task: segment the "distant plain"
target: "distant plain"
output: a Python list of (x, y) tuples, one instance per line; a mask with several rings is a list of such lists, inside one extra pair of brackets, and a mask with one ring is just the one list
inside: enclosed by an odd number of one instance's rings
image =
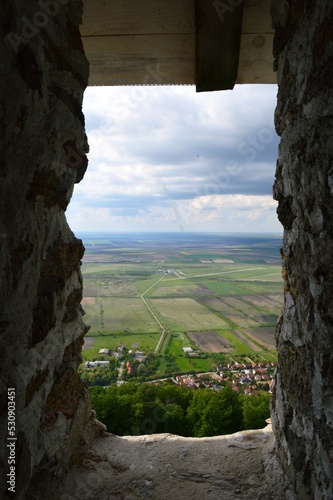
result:
[[(174, 357), (174, 371), (202, 371), (216, 368), (216, 359), (211, 353), (222, 353), (227, 360), (242, 356), (271, 361), (277, 359), (275, 347), (275, 326), (283, 304), (283, 287), (279, 249), (282, 245), (282, 235), (268, 234), (160, 233), (98, 234), (81, 234), (86, 250), (82, 266), (84, 282), (84, 298), (82, 304), (86, 313), (84, 320), (91, 328), (87, 335), (83, 353), (85, 359), (91, 359), (101, 347), (113, 350), (122, 343), (130, 350), (134, 346), (147, 353), (154, 353), (163, 328), (166, 334), (156, 354), (160, 355), (156, 376), (169, 372), (164, 356)], [(183, 347), (191, 347), (202, 356), (189, 358), (183, 351)]]

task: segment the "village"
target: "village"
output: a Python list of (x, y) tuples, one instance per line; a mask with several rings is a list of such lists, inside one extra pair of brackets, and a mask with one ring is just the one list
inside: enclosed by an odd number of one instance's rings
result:
[[(220, 391), (226, 383), (230, 383), (235, 392), (250, 395), (256, 395), (261, 391), (271, 392), (276, 364), (276, 362), (257, 363), (253, 361), (245, 363), (233, 360), (225, 365), (218, 365), (215, 371), (192, 374), (183, 374), (156, 380), (150, 380), (149, 383), (160, 383), (168, 381), (180, 386), (195, 389), (210, 388), (216, 391)], [(146, 362), (146, 356), (142, 351), (136, 350), (130, 350), (126, 353), (131, 356), (131, 360), (122, 361), (117, 383), (125, 383), (125, 381), (120, 379), (122, 372), (126, 375), (133, 375), (134, 364), (143, 366)], [(114, 353), (105, 348), (99, 350), (99, 355), (121, 359), (123, 355), (124, 346), (120, 345)], [(111, 361), (103, 360), (85, 361), (85, 367), (87, 371), (98, 367), (108, 368)], [(185, 354), (190, 357), (198, 354), (189, 347), (183, 348)]]
[(190, 387), (195, 389), (208, 388), (218, 391), (227, 383), (231, 383), (234, 391), (238, 393), (243, 393), (249, 395), (257, 395), (259, 391), (266, 390), (264, 391), (271, 392), (276, 364), (275, 362), (263, 363), (242, 363), (236, 361), (228, 363), (226, 366), (217, 365), (217, 372), (212, 372), (190, 375), (177, 376), (172, 379), (175, 383), (184, 387)]

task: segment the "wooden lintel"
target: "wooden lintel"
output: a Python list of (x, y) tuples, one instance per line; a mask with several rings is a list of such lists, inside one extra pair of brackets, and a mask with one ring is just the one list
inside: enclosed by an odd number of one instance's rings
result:
[(196, 30), (196, 92), (207, 91), (225, 90), (234, 88), (237, 77), (243, 14), (243, 1), (234, 7), (227, 2), (216, 0), (212, 1), (202, 0), (195, 0)]
[[(89, 85), (196, 84), (197, 92), (204, 91), (232, 89), (235, 83), (276, 83), (276, 76), (273, 70), (272, 42), (273, 34), (268, 0), (165, 0), (84, 0), (83, 24), (81, 30), (84, 47), (90, 64)], [(149, 77), (149, 71), (153, 72), (154, 77)]]
[(266, 0), (244, 0), (243, 22), (242, 27), (242, 34), (263, 34), (274, 33), (272, 26), (270, 11), (270, 2)]
[(84, 0), (84, 20), (81, 32), (83, 36), (141, 35), (154, 34), (185, 34), (194, 33), (194, 0), (183, 0), (177, 1), (171, 0)]
[(262, 34), (243, 34), (241, 38), (241, 45), (239, 62), (238, 67), (238, 73), (236, 83), (241, 84), (252, 84), (263, 83), (268, 84), (277, 82), (277, 78), (276, 73), (273, 69), (273, 55), (272, 57), (273, 40), (274, 34), (264, 33)]
[(194, 35), (167, 34), (169, 35), (135, 35), (123, 36), (83, 37), (83, 43), (90, 65), (89, 85), (146, 85), (195, 84), (194, 63)]

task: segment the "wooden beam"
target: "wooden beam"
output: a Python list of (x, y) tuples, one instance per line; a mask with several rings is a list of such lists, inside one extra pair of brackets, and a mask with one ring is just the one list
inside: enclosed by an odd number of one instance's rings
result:
[(198, 92), (205, 91), (233, 89), (237, 76), (242, 24), (243, 4), (242, 0), (236, 7), (231, 6), (229, 2), (216, 0), (212, 1), (202, 0), (195, 0), (196, 30), (196, 88)]
[[(276, 76), (273, 71), (272, 40), (273, 35), (268, 0), (196, 0), (182, 0), (178, 2), (170, 0), (84, 0), (84, 10), (82, 32), (84, 45), (90, 65), (90, 85), (138, 85), (148, 83), (153, 84), (197, 84), (197, 91), (226, 89), (233, 87), (234, 83), (276, 83)], [(159, 75), (148, 79), (148, 68), (159, 68)], [(195, 35), (195, 24), (198, 31)]]
[(270, 3), (266, 0), (244, 0), (243, 18), (242, 29), (242, 34), (263, 34), (268, 33), (273, 34), (274, 32), (272, 25), (270, 11)]
[(241, 38), (240, 56), (239, 58), (238, 73), (236, 83), (240, 84), (261, 83), (276, 83), (277, 81), (276, 72), (273, 71), (273, 57), (272, 53), (273, 45), (273, 34), (244, 34)]
[(129, 35), (142, 34), (194, 34), (194, 0), (183, 0), (179, 1), (161, 0), (84, 0), (83, 24), (81, 31), (83, 36)]
[(120, 85), (195, 84), (195, 78), (194, 69), (195, 65), (194, 42), (194, 35), (168, 34), (170, 35), (139, 35), (92, 37), (83, 37), (83, 42), (87, 57), (90, 62), (90, 72), (89, 85)]
[(273, 70), (273, 41), (274, 31), (272, 27), (270, 11), (269, 6), (265, 0), (244, 0), (244, 5), (242, 31), (238, 71), (237, 79), (236, 83), (276, 83), (276, 74)]

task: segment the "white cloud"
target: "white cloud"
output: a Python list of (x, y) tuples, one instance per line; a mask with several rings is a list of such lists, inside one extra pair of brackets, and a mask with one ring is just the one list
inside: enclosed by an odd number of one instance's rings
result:
[(84, 105), (87, 132), (91, 148), (89, 155), (89, 167), (84, 179), (76, 188), (73, 200), (68, 210), (68, 218), (74, 230), (175, 230), (182, 227), (187, 230), (232, 231), (237, 227), (241, 231), (281, 231), (275, 212), (276, 205), (271, 196), (277, 153), (278, 140), (273, 128), (276, 86), (239, 86), (228, 92), (196, 94), (193, 87), (95, 87), (87, 89)]
[(275, 213), (277, 204), (270, 196), (220, 195), (216, 196), (205, 196), (196, 198), (192, 200), (170, 201), (165, 205), (157, 204), (151, 204), (148, 208), (136, 210), (128, 214), (123, 209), (97, 208), (87, 208), (74, 210), (69, 219), (70, 224), (79, 226), (81, 231), (139, 231), (158, 231), (162, 229), (166, 231), (180, 231), (194, 232), (199, 231), (238, 232), (280, 232), (280, 227)]

